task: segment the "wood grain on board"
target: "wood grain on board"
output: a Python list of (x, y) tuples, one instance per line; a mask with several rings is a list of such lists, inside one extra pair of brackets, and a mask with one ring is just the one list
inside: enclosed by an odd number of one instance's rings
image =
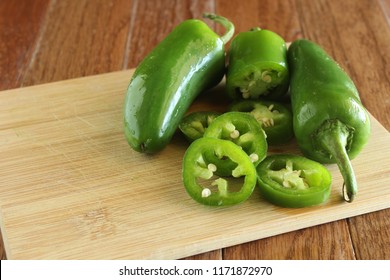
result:
[[(92, 1), (25, 0), (21, 1), (0, 1), (0, 89), (3, 90), (91, 75), (134, 68), (155, 44), (165, 36), (179, 21), (192, 17), (200, 17), (204, 11), (213, 11), (232, 19), (236, 26), (236, 32), (244, 31), (253, 26), (260, 26), (277, 32), (288, 41), (303, 37), (317, 41), (343, 66), (357, 84), (364, 104), (370, 112), (386, 129), (390, 130), (389, 99), (390, 32), (389, 27), (390, 6), (386, 0), (366, 0), (324, 1), (297, 0), (279, 1), (272, 0), (256, 1), (211, 0), (205, 1), (173, 1), (169, 0), (153, 1), (106, 1), (102, 0)], [(271, 237), (194, 256), (199, 259), (271, 258), (282, 259), (390, 259), (390, 252), (379, 248), (389, 248), (388, 226), (390, 210), (388, 209)], [(343, 251), (336, 246), (329, 250), (328, 244), (345, 244)], [(224, 30), (209, 22), (219, 33)], [(308, 248), (308, 242), (315, 245)], [(7, 258), (3, 252), (2, 258)]]

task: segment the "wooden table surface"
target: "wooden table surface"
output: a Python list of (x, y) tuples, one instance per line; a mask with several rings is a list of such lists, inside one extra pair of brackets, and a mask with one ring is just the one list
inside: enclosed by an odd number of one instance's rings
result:
[[(225, 16), (235, 23), (236, 33), (257, 26), (275, 31), (287, 41), (303, 38), (311, 39), (324, 47), (346, 70), (355, 82), (360, 92), (362, 101), (368, 110), (386, 129), (390, 130), (389, 98), (390, 84), (390, 0), (246, 0), (242, 1), (226, 0), (183, 1), (175, 0), (73, 0), (66, 1), (52, 0), (0, 0), (0, 90), (5, 90), (73, 78), (135, 68), (145, 55), (180, 22), (188, 18), (200, 18), (203, 12), (212, 12)], [(390, 209), (371, 213), (271, 237), (194, 256), (188, 259), (390, 259)], [(1, 259), (7, 258), (2, 245), (0, 245)], [(208, 22), (219, 34), (223, 29)]]

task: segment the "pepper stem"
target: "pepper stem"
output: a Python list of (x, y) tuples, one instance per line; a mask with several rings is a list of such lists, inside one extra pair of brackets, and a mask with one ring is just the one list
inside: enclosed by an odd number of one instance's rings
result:
[(331, 120), (327, 120), (321, 127), (316, 135), (316, 139), (319, 144), (321, 148), (331, 155), (335, 160), (342, 175), (344, 180), (343, 187), (343, 194), (344, 200), (348, 202), (352, 202), (357, 192), (357, 184), (353, 168), (348, 155), (346, 148), (348, 144), (349, 137), (351, 136), (351, 128), (348, 127), (343, 123), (336, 119)]
[(211, 13), (204, 13), (202, 17), (210, 19), (222, 25), (226, 30), (225, 34), (220, 37), (224, 44), (225, 44), (233, 37), (235, 29), (234, 24), (227, 19), (227, 18)]

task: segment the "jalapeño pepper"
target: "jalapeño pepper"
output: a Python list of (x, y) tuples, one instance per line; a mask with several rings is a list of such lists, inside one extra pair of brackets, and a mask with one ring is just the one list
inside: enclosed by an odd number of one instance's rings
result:
[(218, 84), (224, 76), (225, 70), (225, 44), (233, 36), (234, 30), (233, 24), (223, 17), (207, 14), (206, 17), (220, 23), (226, 27), (226, 33), (220, 37), (209, 28), (207, 24), (199, 20), (193, 19), (186, 20), (180, 24), (148, 54), (136, 69), (129, 84), (124, 105), (124, 128), (127, 141), (134, 150), (146, 153), (154, 153), (164, 148), (170, 141), (185, 113), (195, 98), (203, 91)]
[(221, 114), (217, 112), (207, 111), (199, 111), (191, 113), (183, 118), (179, 124), (179, 128), (189, 142), (191, 142), (199, 138), (203, 137), (204, 133), (207, 128), (216, 117)]
[(289, 73), (286, 54), (287, 51), (285, 41), (277, 34), (268, 30), (258, 28), (254, 28), (249, 31), (239, 33), (232, 41), (229, 50), (229, 61), (226, 79), (226, 86), (228, 95), (234, 99), (256, 99), (260, 97), (275, 100), (280, 100), (285, 98), (289, 85)]
[(310, 41), (302, 39), (293, 42), (288, 51), (288, 59), (291, 75), (290, 87), (293, 116), (293, 126), (298, 145), (305, 155), (321, 163), (337, 163), (344, 180), (343, 189), (344, 199), (349, 202), (353, 200), (357, 192), (357, 185), (353, 169), (350, 160), (357, 156), (369, 139), (370, 131), (370, 118), (359, 97), (358, 92), (353, 82), (347, 74), (320, 46)]
[(242, 148), (248, 155), (255, 166), (266, 157), (268, 146), (266, 139), (266, 134), (254, 117), (248, 114), (240, 112), (227, 112), (217, 117), (209, 126), (204, 133), (204, 137), (209, 137), (228, 140), (231, 141)]
[(244, 100), (233, 103), (229, 109), (231, 111), (247, 112), (253, 116), (261, 125), (266, 134), (267, 138), (267, 143), (270, 145), (277, 145), (285, 143), (292, 139), (293, 137), (292, 113), (286, 104), (278, 102), (273, 101), (257, 100)]
[(269, 156), (258, 165), (257, 169), (259, 189), (264, 198), (270, 202), (278, 206), (295, 208), (312, 206), (324, 203), (329, 198), (331, 187), (331, 174), (324, 166), (319, 163), (298, 155), (287, 155), (279, 154)]
[[(257, 177), (255, 168), (247, 154), (241, 148), (230, 141), (226, 140), (211, 138), (199, 138), (191, 143), (184, 156), (183, 161), (182, 177), (185, 188), (188, 194), (196, 201), (202, 204), (213, 206), (225, 206), (234, 205), (242, 202), (249, 198), (255, 188)], [(223, 158), (227, 158), (236, 164), (230, 171), (230, 178), (216, 176), (215, 173), (218, 170), (219, 166), (215, 164), (213, 157)]]

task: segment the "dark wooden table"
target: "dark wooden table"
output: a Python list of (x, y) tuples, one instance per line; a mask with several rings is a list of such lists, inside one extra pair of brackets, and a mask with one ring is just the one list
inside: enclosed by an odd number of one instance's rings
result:
[[(184, 1), (175, 0), (71, 0), (67, 1), (53, 0), (0, 0), (0, 90), (22, 87), (72, 78), (134, 68), (148, 52), (180, 22), (188, 18), (200, 18), (203, 12), (214, 12), (233, 20), (237, 32), (257, 26), (275, 31), (289, 41), (304, 37), (315, 41), (324, 47), (349, 73), (360, 91), (362, 101), (375, 118), (388, 130), (390, 129), (389, 99), (390, 83), (390, 0), (246, 0), (242, 1), (226, 0)], [(390, 259), (390, 209), (387, 209), (239, 245), (194, 256), (188, 259)], [(7, 259), (2, 245), (0, 245), (1, 259)], [(222, 33), (223, 29), (208, 22), (217, 32)]]

